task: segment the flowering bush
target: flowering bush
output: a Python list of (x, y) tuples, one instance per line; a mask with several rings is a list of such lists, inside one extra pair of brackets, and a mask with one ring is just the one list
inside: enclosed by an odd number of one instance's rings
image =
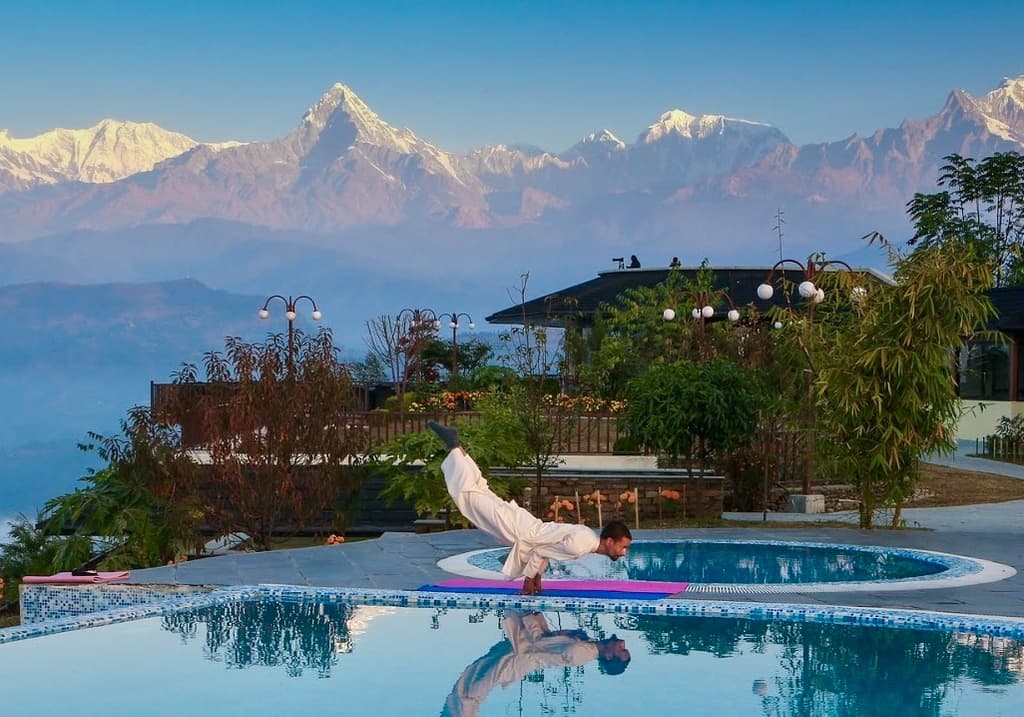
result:
[(480, 391), (473, 391), (463, 390), (461, 391), (446, 391), (436, 394), (425, 396), (410, 405), (410, 411), (428, 412), (441, 411), (472, 410), (473, 403), (484, 394)]
[(575, 505), (572, 501), (565, 499), (556, 499), (550, 504), (547, 517), (558, 522), (564, 522), (564, 518), (558, 513), (559, 510), (563, 510), (569, 512), (575, 510)]
[[(460, 390), (458, 391), (444, 391), (440, 393), (422, 396), (416, 396), (414, 400), (407, 405), (410, 412), (424, 412), (473, 410), (475, 403), (488, 392), (476, 390)], [(565, 394), (543, 396), (544, 405), (566, 412), (599, 413), (621, 414), (625, 412), (627, 402), (620, 400), (612, 400), (589, 396), (572, 396)]]
[(545, 404), (553, 408), (557, 408), (568, 412), (573, 411), (580, 411), (584, 413), (610, 413), (615, 414), (624, 413), (626, 406), (626, 402), (621, 400), (613, 400), (590, 396), (575, 396), (562, 393), (555, 395), (544, 395)]

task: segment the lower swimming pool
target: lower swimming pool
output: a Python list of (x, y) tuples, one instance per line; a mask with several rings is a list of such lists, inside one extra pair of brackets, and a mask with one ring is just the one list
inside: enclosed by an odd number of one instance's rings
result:
[(671, 601), (648, 603), (457, 597), (402, 593), (386, 594), (267, 587), (232, 589), (123, 611), (111, 619), (139, 615), (134, 620), (0, 644), (5, 714), (178, 717), (182, 714), (250, 717), (325, 714), (392, 715), (625, 715), (785, 715), (1019, 715), (1024, 708), (1024, 621), (981, 621), (959, 616), (717, 602)]
[[(845, 590), (870, 589), (907, 589), (911, 587), (942, 587), (1000, 580), (1016, 573), (1012, 567), (968, 557), (927, 551), (887, 547), (781, 541), (702, 540), (635, 540), (625, 558), (613, 563), (599, 556), (586, 556), (582, 559), (563, 563), (552, 562), (548, 569), (548, 578), (578, 578), (625, 579), (690, 583), (689, 592), (720, 590), (735, 592), (784, 591), (798, 585), (801, 592), (835, 591), (838, 583)], [(441, 567), (457, 574), (498, 579), (508, 548), (496, 548), (476, 551), (440, 561)]]

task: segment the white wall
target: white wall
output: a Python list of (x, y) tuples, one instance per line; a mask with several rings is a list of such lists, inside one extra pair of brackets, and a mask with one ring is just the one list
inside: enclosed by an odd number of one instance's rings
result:
[(995, 432), (995, 428), (1000, 418), (1005, 416), (1012, 417), (1024, 412), (1024, 402), (996, 401), (962, 401), (964, 412), (957, 429), (957, 437), (961, 440), (975, 440), (991, 434)]

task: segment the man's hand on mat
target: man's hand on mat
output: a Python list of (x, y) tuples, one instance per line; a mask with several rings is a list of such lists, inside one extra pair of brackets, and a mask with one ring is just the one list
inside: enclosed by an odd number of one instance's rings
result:
[(524, 579), (523, 590), (523, 595), (533, 595), (538, 594), (542, 591), (541, 584), (541, 576), (539, 572), (535, 577), (527, 577)]

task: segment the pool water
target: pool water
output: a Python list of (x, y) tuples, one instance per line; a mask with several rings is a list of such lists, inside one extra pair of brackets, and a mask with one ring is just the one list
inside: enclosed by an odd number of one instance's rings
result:
[[(550, 564), (548, 572), (553, 577), (594, 577), (696, 583), (749, 584), (800, 584), (898, 580), (936, 574), (945, 571), (948, 565), (937, 559), (928, 559), (903, 551), (869, 547), (769, 542), (686, 540), (669, 541), (634, 541), (627, 556), (615, 563), (604, 560), (587, 560)], [(481, 569), (499, 572), (509, 549), (503, 548), (475, 553), (467, 558), (470, 564)]]
[(748, 715), (930, 715), (1018, 716), (1024, 713), (1024, 642), (965, 633), (830, 624), (771, 622), (746, 619), (603, 613), (408, 607), (283, 601), (265, 598), (179, 611), (158, 617), (0, 644), (4, 714), (121, 717), (125, 715), (247, 717), (294, 715), (429, 716), (580, 715)]

